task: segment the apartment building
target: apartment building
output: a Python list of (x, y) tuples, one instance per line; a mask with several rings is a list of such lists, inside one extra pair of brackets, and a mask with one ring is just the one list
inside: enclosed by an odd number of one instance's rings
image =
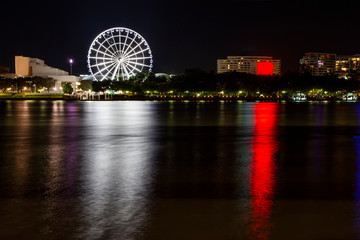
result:
[(236, 72), (240, 72), (259, 75), (281, 75), (281, 59), (275, 59), (269, 56), (229, 56), (225, 59), (217, 59), (217, 73), (222, 73), (235, 71)]

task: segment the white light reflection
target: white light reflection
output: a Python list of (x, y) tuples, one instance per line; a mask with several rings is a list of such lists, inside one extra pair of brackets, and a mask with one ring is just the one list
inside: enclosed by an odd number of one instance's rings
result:
[[(10, 115), (7, 114), (7, 117), (11, 116), (11, 121), (9, 117), (9, 124), (14, 125), (13, 127), (16, 127), (18, 133), (15, 138), (13, 148), (14, 153), (13, 155), (14, 159), (14, 163), (15, 168), (13, 172), (15, 185), (14, 186), (14, 191), (16, 192), (25, 190), (23, 188), (27, 181), (28, 175), (29, 162), (29, 158), (31, 155), (31, 119), (29, 111), (29, 101), (24, 101), (22, 102), (15, 102), (15, 109), (9, 108)], [(16, 118), (14, 118), (12, 114), (15, 112)], [(10, 103), (8, 106), (12, 106)], [(17, 118), (17, 121), (13, 120)]]
[(93, 102), (87, 106), (86, 121), (87, 129), (91, 129), (87, 134), (88, 138), (85, 142), (85, 146), (89, 150), (85, 156), (86, 162), (84, 167), (85, 179), (85, 193), (82, 199), (82, 213), (83, 229), (80, 237), (86, 239), (98, 239), (104, 237), (111, 239), (135, 239), (148, 220), (148, 199), (151, 192), (152, 176), (152, 168), (156, 147), (152, 143), (154, 125), (155, 121), (152, 108), (158, 103), (150, 102), (127, 102)]
[(242, 223), (240, 226), (241, 230), (245, 235), (246, 229), (246, 225), (249, 214), (250, 206), (250, 184), (249, 177), (252, 169), (253, 151), (253, 143), (255, 120), (254, 116), (255, 110), (255, 103), (238, 103), (237, 106), (236, 125), (237, 123), (236, 134), (237, 138), (235, 144), (237, 146), (234, 151), (235, 151), (237, 171), (238, 187), (239, 200), (238, 203), (241, 214), (242, 213), (240, 221)]

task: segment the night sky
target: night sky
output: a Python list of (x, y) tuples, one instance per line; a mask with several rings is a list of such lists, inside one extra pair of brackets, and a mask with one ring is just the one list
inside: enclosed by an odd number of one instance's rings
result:
[(14, 69), (14, 55), (21, 55), (43, 59), (48, 65), (69, 71), (68, 58), (73, 57), (76, 61), (73, 67), (74, 74), (87, 74), (88, 70), (86, 65), (87, 51), (94, 38), (101, 32), (112, 27), (125, 27), (133, 29), (142, 35), (150, 45), (154, 60), (154, 72), (179, 73), (188, 68), (201, 68), (207, 71), (216, 71), (216, 60), (231, 55), (267, 55), (282, 59), (282, 72), (297, 72), (299, 60), (305, 52), (329, 52), (341, 54), (360, 54), (360, 8), (350, 1), (325, 2), (309, 1), (250, 1), (228, 0), (164, 0), (110, 1), (74, 1), (28, 1), (24, 3), (14, 1), (2, 3), (0, 48), (0, 65), (9, 66), (12, 73)]

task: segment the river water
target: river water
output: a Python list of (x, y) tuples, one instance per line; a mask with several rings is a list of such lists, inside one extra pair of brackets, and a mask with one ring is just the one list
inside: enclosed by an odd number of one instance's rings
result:
[(201, 102), (111, 101), (77, 102), (55, 101), (0, 101), (0, 239), (167, 239), (177, 240), (190, 239), (360, 239), (360, 104), (315, 102), (300, 103), (268, 102)]

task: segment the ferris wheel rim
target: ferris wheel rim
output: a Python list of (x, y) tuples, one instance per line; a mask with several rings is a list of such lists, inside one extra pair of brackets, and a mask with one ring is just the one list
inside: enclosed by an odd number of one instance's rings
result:
[[(109, 77), (113, 80), (116, 76), (129, 79), (132, 75), (145, 69), (151, 72), (153, 65), (152, 53), (149, 45), (145, 38), (137, 32), (129, 28), (123, 27), (113, 27), (103, 31), (96, 36), (92, 42), (88, 51), (88, 68), (94, 79), (97, 79), (100, 75), (101, 81)], [(127, 34), (122, 35), (123, 31)], [(113, 34), (117, 32), (120, 34)]]

